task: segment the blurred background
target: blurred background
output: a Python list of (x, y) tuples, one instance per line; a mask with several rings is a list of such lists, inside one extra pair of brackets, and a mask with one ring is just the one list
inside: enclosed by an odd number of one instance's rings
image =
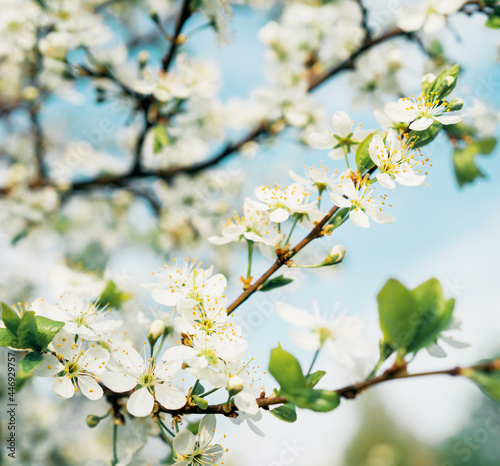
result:
[[(388, 278), (395, 277), (411, 288), (432, 277), (439, 278), (448, 296), (457, 298), (456, 313), (462, 320), (462, 332), (456, 337), (472, 345), (465, 349), (446, 348), (447, 359), (435, 359), (423, 351), (412, 364), (412, 370), (435, 370), (470, 364), (499, 353), (500, 328), (498, 290), (499, 283), (500, 169), (498, 150), (477, 162), (486, 176), (460, 189), (454, 176), (451, 145), (443, 135), (424, 150), (432, 159), (427, 188), (397, 189), (391, 212), (398, 220), (390, 225), (373, 224), (366, 231), (349, 223), (298, 256), (305, 262), (324, 257), (335, 243), (347, 248), (346, 258), (338, 267), (290, 273), (295, 280), (290, 286), (254, 296), (238, 309), (235, 318), (242, 326), (257, 366), (266, 370), (270, 351), (279, 342), (307, 367), (314, 356), (295, 347), (288, 335), (289, 328), (272, 310), (280, 300), (308, 310), (313, 298), (324, 312), (331, 312), (335, 305), (367, 322), (367, 338), (376, 343), (381, 336), (377, 323), (376, 295)], [(144, 200), (135, 199), (122, 218), (110, 218), (106, 210), (92, 209), (76, 196), (65, 207), (67, 217), (81, 226), (66, 230), (62, 220), (22, 235), (13, 243), (5, 232), (0, 243), (0, 298), (7, 303), (30, 301), (38, 297), (54, 297), (58, 292), (58, 267), (97, 271), (134, 295), (124, 306), (123, 317), (130, 324), (139, 310), (147, 314), (157, 306), (141, 286), (167, 259), (187, 257), (201, 259), (229, 277), (228, 299), (240, 294), (239, 278), (246, 270), (246, 250), (243, 245), (211, 246), (204, 231), (214, 235), (258, 184), (290, 183), (289, 169), (301, 174), (304, 167), (321, 164), (336, 168), (325, 152), (298, 143), (294, 128), (252, 150), (237, 155), (215, 169), (215, 190), (198, 193), (218, 205), (210, 224), (195, 241), (183, 241), (186, 231), (161, 236), (152, 208)], [(218, 419), (217, 439), (226, 433), (224, 465), (413, 466), (499, 465), (500, 407), (485, 398), (470, 381), (439, 376), (389, 383), (376, 387), (353, 401), (345, 401), (332, 413), (319, 414), (299, 410), (297, 422), (288, 425), (265, 412), (259, 427), (266, 437), (255, 435), (246, 424), (237, 428), (229, 419)], [(61, 402), (51, 392), (50, 381), (39, 378), (28, 381), (18, 395), (19, 464), (89, 465), (108, 464), (110, 429), (104, 422), (92, 431), (85, 424), (85, 415), (104, 413), (106, 402), (90, 403), (81, 397)], [(256, 86), (266, 86), (265, 45), (256, 39), (259, 30), (278, 12), (235, 7), (231, 24), (231, 43), (219, 45), (211, 30), (201, 30), (184, 48), (192, 56), (217, 62), (221, 70), (220, 98), (224, 103), (236, 97), (246, 98)], [(459, 61), (464, 71), (454, 94), (465, 99), (466, 107), (477, 105), (477, 98), (498, 109), (500, 102), (499, 32), (484, 27), (484, 17), (455, 15), (438, 37), (448, 57)], [(93, 147), (106, 156), (111, 167), (126, 163), (123, 153), (134, 128), (125, 126), (127, 115), (113, 109), (112, 105), (96, 103), (93, 87), (81, 81), (73, 104), (54, 95), (46, 103), (40, 117), (45, 132), (77, 141), (86, 139), (100, 119), (111, 119), (114, 129)], [(334, 111), (344, 110), (366, 129), (377, 126), (371, 101), (360, 99), (350, 73), (343, 73), (319, 88), (313, 95), (325, 108), (325, 125)], [(425, 60), (416, 46), (398, 38), (405, 64), (397, 78), (408, 93), (417, 92)], [(328, 371), (320, 387), (337, 388), (353, 381), (356, 376), (334, 365), (326, 355), (320, 355), (315, 368)], [(388, 6), (388, 2), (367, 2), (375, 30), (383, 30), (394, 21), (393, 14), (398, 6)], [(114, 23), (116, 34), (154, 30), (146, 12), (127, 25)], [(149, 464), (161, 464), (166, 449), (159, 440), (149, 439), (142, 451)], [(159, 40), (140, 47), (149, 51), (153, 62), (160, 60), (166, 46)], [(255, 259), (253, 276), (265, 271), (271, 261), (260, 253)], [(176, 179), (176, 189), (193, 193), (197, 184), (183, 177)], [(180, 211), (163, 220), (171, 225), (183, 215)], [(205, 23), (197, 16), (189, 21), (190, 29)], [(268, 392), (275, 386), (271, 377), (263, 376)], [(0, 131), (5, 145), (9, 139), (8, 127)], [(136, 342), (145, 340), (145, 331), (135, 335)], [(174, 190), (166, 195), (175, 202)], [(297, 240), (306, 232), (295, 231)], [(17, 124), (26, 124), (20, 115)]]

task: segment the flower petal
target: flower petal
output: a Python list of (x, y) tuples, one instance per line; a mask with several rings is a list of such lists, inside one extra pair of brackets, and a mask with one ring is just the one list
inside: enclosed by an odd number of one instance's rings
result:
[(95, 401), (103, 397), (103, 391), (100, 385), (96, 381), (96, 380), (91, 377), (87, 376), (79, 376), (78, 379), (78, 385), (83, 395), (90, 400)]
[(132, 390), (137, 386), (137, 379), (128, 375), (124, 373), (114, 372), (104, 372), (101, 376), (101, 380), (103, 384), (111, 390), (115, 392), (120, 393)]
[(54, 393), (59, 397), (67, 399), (73, 397), (75, 390), (72, 382), (70, 378), (65, 376), (66, 377), (58, 377), (54, 379), (52, 386)]
[(127, 409), (130, 414), (136, 417), (144, 417), (151, 413), (154, 405), (154, 398), (145, 386), (132, 394), (129, 399), (127, 403)]
[(155, 396), (157, 400), (164, 408), (169, 409), (179, 409), (183, 407), (186, 403), (186, 397), (181, 390), (175, 387), (165, 384), (155, 385)]

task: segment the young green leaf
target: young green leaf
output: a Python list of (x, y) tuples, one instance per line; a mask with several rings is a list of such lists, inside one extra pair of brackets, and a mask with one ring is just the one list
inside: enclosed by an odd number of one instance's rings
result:
[(308, 409), (317, 412), (328, 412), (333, 410), (339, 406), (340, 402), (340, 397), (335, 391), (321, 390), (317, 390), (309, 388), (304, 389), (296, 389), (285, 395), (289, 400), (299, 408)]
[(316, 386), (318, 382), (322, 379), (326, 372), (321, 370), (319, 370), (306, 376), (306, 383), (308, 387), (312, 388)]
[(288, 403), (271, 410), (269, 412), (279, 419), (287, 422), (292, 423), (296, 421), (297, 417), (295, 406)]
[(372, 139), (374, 135), (379, 132), (375, 132), (371, 134), (360, 143), (359, 144), (356, 150), (355, 157), (356, 164), (359, 172), (362, 174), (371, 168), (375, 166), (369, 154), (369, 146)]
[(208, 405), (208, 401), (203, 398), (200, 397), (192, 394), (191, 397), (191, 398), (200, 409), (205, 410), (207, 409)]
[(271, 279), (270, 279), (263, 283), (258, 289), (258, 291), (266, 292), (276, 288), (284, 286), (292, 282), (293, 280), (294, 279), (287, 278), (282, 275), (281, 275)]
[(2, 312), (2, 319), (4, 323), (6, 328), (14, 335), (16, 336), (19, 325), (21, 321), (21, 317), (8, 305), (2, 302), (1, 304)]
[(19, 367), (26, 372), (29, 372), (36, 368), (43, 360), (43, 355), (39, 352), (28, 352), (19, 362)]
[(306, 380), (303, 374), (300, 364), (294, 356), (283, 350), (280, 345), (279, 347), (271, 350), (271, 355), (269, 365), (269, 371), (280, 385), (283, 390), (287, 392), (290, 390), (295, 389), (306, 388)]

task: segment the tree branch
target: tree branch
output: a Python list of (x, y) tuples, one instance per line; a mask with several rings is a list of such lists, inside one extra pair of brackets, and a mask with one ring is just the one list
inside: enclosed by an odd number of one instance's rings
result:
[(170, 48), (168, 52), (164, 57), (162, 61), (162, 69), (167, 72), (175, 55), (177, 47), (182, 43), (180, 36), (183, 28), (186, 22), (191, 15), (190, 4), (190, 0), (183, 0), (183, 2), (180, 13), (177, 19), (174, 35), (172, 36)]

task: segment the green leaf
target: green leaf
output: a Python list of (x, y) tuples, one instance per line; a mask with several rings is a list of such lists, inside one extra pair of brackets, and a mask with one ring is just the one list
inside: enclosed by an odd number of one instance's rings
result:
[(23, 316), (20, 323), (18, 328), (17, 335), (19, 342), (19, 347), (23, 349), (32, 349), (36, 351), (40, 351), (43, 349), (38, 339), (37, 325), (35, 317), (35, 313), (32, 311), (26, 311)]
[(311, 388), (315, 387), (317, 384), (323, 377), (326, 373), (325, 371), (319, 370), (306, 376), (306, 385)]
[(270, 413), (279, 419), (287, 422), (292, 423), (296, 421), (297, 417), (295, 406), (291, 404), (285, 404), (277, 408), (270, 410)]
[(121, 291), (113, 280), (109, 280), (99, 299), (99, 305), (103, 306), (108, 305), (113, 309), (120, 309), (123, 303), (131, 298), (132, 296), (131, 294)]
[(55, 321), (45, 317), (41, 316), (35, 316), (35, 318), (37, 329), (37, 333), (38, 341), (42, 349), (45, 350), (54, 337), (64, 326), (64, 322)]
[(8, 330), (9, 329), (4, 328), (0, 328), (0, 346), (7, 347), (18, 348), (18, 341), (17, 337)]
[(21, 321), (21, 317), (8, 305), (2, 302), (1, 304), (2, 312), (2, 319), (7, 329), (14, 335), (16, 336), (19, 325)]
[(193, 386), (192, 394), (196, 395), (200, 395), (204, 393), (206, 391), (201, 383), (198, 383), (194, 388)]
[(474, 381), (485, 394), (489, 397), (498, 402), (500, 402), (500, 371), (494, 371), (488, 372), (475, 370), (468, 373), (462, 374)]
[(153, 129), (154, 136), (153, 149), (153, 153), (156, 154), (158, 153), (171, 142), (165, 126), (163, 125), (156, 125)]
[(428, 144), (434, 140), (438, 135), (442, 127), (441, 123), (434, 121), (429, 128), (423, 131), (412, 131), (414, 130), (409, 131), (408, 136), (409, 140), (414, 142), (413, 147), (416, 149), (424, 146)]
[(28, 352), (19, 362), (19, 366), (24, 372), (29, 372), (36, 368), (43, 360), (43, 355), (39, 352)]
[(415, 302), (409, 290), (398, 281), (394, 279), (390, 279), (379, 293), (377, 297), (380, 323), (384, 338), (384, 342), (394, 348), (402, 347), (406, 348), (410, 343), (413, 338), (415, 331), (415, 325), (412, 320), (413, 312), (415, 308)]
[(306, 381), (299, 363), (295, 357), (278, 346), (278, 348), (272, 349), (269, 365), (269, 371), (280, 385), (283, 390), (288, 391), (295, 389), (306, 388)]
[(445, 300), (441, 284), (437, 279), (431, 279), (410, 292), (416, 304), (416, 308), (417, 312), (413, 315), (413, 319), (417, 326), (414, 338), (407, 349), (414, 352), (435, 342), (440, 333), (447, 328), (451, 321), (455, 302), (454, 299)]
[(384, 337), (383, 343), (393, 349), (401, 348), (415, 353), (422, 348), (428, 346), (434, 342), (442, 331), (446, 329), (451, 321), (454, 305), (454, 299), (448, 300), (444, 299), (442, 287), (437, 279), (432, 279), (428, 281), (411, 291), (395, 279), (391, 279), (386, 284), (377, 297), (379, 306), (379, 313), (380, 323)]
[(486, 26), (493, 29), (499, 29), (500, 27), (500, 5), (496, 6), (495, 6), (494, 10), (489, 16), (486, 22)]
[(205, 410), (207, 409), (208, 405), (208, 401), (196, 395), (191, 395), (191, 398), (200, 409)]
[(373, 137), (377, 132), (371, 134), (357, 146), (357, 149), (355, 155), (355, 159), (357, 167), (360, 173), (363, 174), (368, 170), (375, 166), (369, 154), (369, 146), (371, 141)]
[[(460, 65), (456, 64), (448, 69), (443, 71), (436, 79), (433, 84), (429, 89), (428, 94), (432, 92), (436, 93), (436, 98), (441, 99), (450, 94), (453, 90), (455, 88), (459, 71), (459, 66)], [(453, 82), (450, 86), (445, 84), (445, 79), (449, 76), (454, 78)]]
[(460, 187), (462, 187), (467, 184), (474, 182), (476, 178), (485, 177), (481, 170), (476, 166), (476, 159), (479, 154), (489, 155), (495, 148), (497, 141), (495, 137), (488, 137), (475, 142), (463, 148), (456, 148), (453, 155), (453, 160), (456, 179)]
[(266, 292), (276, 288), (284, 286), (292, 282), (293, 280), (294, 279), (287, 278), (282, 275), (281, 275), (271, 279), (270, 279), (263, 283), (258, 289), (258, 291)]
[(305, 389), (296, 389), (290, 392), (287, 392), (285, 397), (298, 407), (311, 410), (317, 412), (328, 412), (338, 407), (340, 403), (340, 398), (336, 391), (320, 390), (307, 388)]

